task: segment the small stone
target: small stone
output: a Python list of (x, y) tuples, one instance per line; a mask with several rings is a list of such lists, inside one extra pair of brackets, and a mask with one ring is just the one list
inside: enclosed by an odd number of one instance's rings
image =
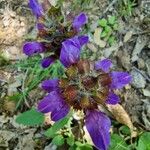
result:
[(102, 49), (103, 48), (105, 47), (107, 43), (103, 40), (99, 40), (99, 45)]
[(134, 62), (138, 60), (139, 58), (139, 56), (141, 52), (147, 43), (148, 41), (148, 37), (143, 35), (140, 35), (137, 39), (135, 46), (132, 53), (132, 59), (131, 57), (132, 62)]
[(50, 144), (45, 147), (44, 150), (56, 150), (57, 148), (57, 146), (52, 144), (51, 142)]
[(98, 45), (99, 45), (100, 37), (102, 30), (101, 28), (96, 28), (94, 34), (94, 42)]
[(21, 21), (20, 26), (25, 26), (25, 24), (26, 23), (22, 22)]
[(98, 48), (96, 48), (94, 44), (90, 43), (88, 43), (87, 46), (92, 52), (97, 52)]
[(129, 84), (125, 86), (126, 91), (127, 90), (131, 89), (131, 84), (130, 86)]
[(150, 59), (146, 60), (146, 63), (147, 73), (150, 77)]
[(150, 97), (150, 90), (146, 89), (141, 90), (143, 91), (143, 95), (149, 97)]
[(145, 79), (139, 72), (134, 69), (134, 70), (131, 71), (132, 79), (132, 85), (137, 88), (144, 88), (146, 84), (146, 80)]
[(139, 58), (138, 63), (138, 68), (142, 69), (143, 68), (145, 67), (145, 63), (143, 59)]
[(130, 70), (131, 66), (131, 63), (130, 56), (127, 52), (125, 49), (125, 51), (121, 50), (117, 52), (117, 56), (119, 61), (121, 64), (125, 69)]
[(125, 34), (123, 42), (124, 40), (125, 43), (131, 39), (133, 33), (131, 32), (133, 31), (129, 31)]

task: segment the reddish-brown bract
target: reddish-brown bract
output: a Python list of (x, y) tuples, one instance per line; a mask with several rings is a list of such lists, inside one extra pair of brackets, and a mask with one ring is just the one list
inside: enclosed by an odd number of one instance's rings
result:
[(104, 104), (108, 96), (109, 92), (109, 87), (111, 83), (111, 78), (108, 73), (104, 73), (102, 70), (98, 71), (97, 72), (94, 68), (94, 63), (86, 60), (80, 60), (78, 63), (74, 64), (71, 66), (66, 70), (66, 74), (68, 78), (60, 80), (59, 85), (61, 89), (62, 96), (63, 96), (67, 103), (75, 109), (81, 110), (82, 109), (94, 109), (98, 107), (98, 104)]

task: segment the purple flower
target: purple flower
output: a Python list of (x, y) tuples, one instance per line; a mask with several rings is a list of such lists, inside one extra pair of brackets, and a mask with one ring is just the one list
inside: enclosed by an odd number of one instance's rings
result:
[(49, 56), (49, 57), (44, 58), (41, 62), (42, 67), (45, 68), (49, 67), (50, 65), (54, 63), (55, 59), (53, 56)]
[(41, 23), (37, 23), (36, 25), (38, 30), (44, 30), (45, 26), (45, 25)]
[(100, 69), (107, 73), (108, 71), (109, 73), (109, 70), (112, 66), (112, 61), (109, 59), (102, 59), (104, 60), (100, 60), (96, 62), (95, 63), (95, 69), (98, 70)]
[[(66, 27), (62, 26), (59, 25), (57, 30), (57, 24), (56, 27), (57, 33), (52, 36), (50, 36), (54, 33), (50, 34), (51, 28), (48, 27), (44, 21), (46, 21), (46, 19), (44, 19), (44, 15), (42, 7), (38, 2), (37, 0), (29, 0), (29, 5), (32, 11), (37, 18), (36, 28), (38, 29), (38, 38), (40, 37), (41, 40), (46, 41), (48, 41), (44, 43), (40, 42), (26, 42), (23, 47), (23, 51), (26, 55), (31, 56), (35, 54), (43, 53), (46, 54), (46, 58), (45, 58), (41, 61), (41, 65), (44, 69), (45, 68), (49, 67), (56, 59), (60, 59), (61, 63), (66, 67), (67, 67), (78, 60), (79, 60), (81, 50), (82, 46), (86, 44), (89, 41), (88, 36), (82, 35), (81, 36), (75, 35), (79, 32), (75, 32), (73, 28), (70, 29), (72, 30), (67, 30)], [(78, 30), (80, 28), (87, 22), (87, 16), (83, 13), (79, 14), (81, 15), (76, 16), (73, 23), (73, 27)], [(47, 54), (47, 53), (52, 52), (53, 52), (53, 56), (50, 55), (52, 54)], [(38, 18), (42, 16), (42, 19)]]
[(58, 88), (59, 84), (59, 80), (56, 78), (57, 79), (52, 79), (43, 81), (42, 83), (42, 87), (45, 91), (49, 92), (56, 91)]
[(127, 84), (131, 82), (132, 78), (131, 79), (131, 75), (129, 75), (129, 74), (125, 72), (121, 72), (113, 71), (112, 73), (111, 71), (112, 81), (111, 87), (114, 89), (119, 89), (123, 87)]
[(85, 13), (81, 12), (83, 13), (81, 13), (77, 16), (75, 18), (73, 22), (73, 28), (78, 31), (80, 31), (81, 27), (87, 23), (88, 19)]
[(115, 94), (111, 91), (111, 93), (110, 91), (106, 101), (107, 104), (111, 104), (114, 105), (120, 102), (120, 100), (119, 96)]
[(96, 110), (88, 110), (86, 114), (85, 121), (85, 123), (87, 130), (89, 133), (93, 142), (97, 148), (98, 149), (103, 150), (107, 150), (108, 146), (110, 142), (109, 129), (110, 131), (111, 124), (110, 120), (104, 113), (100, 112), (99, 112)]
[(51, 116), (53, 121), (57, 121), (61, 119), (68, 114), (69, 110), (69, 106), (67, 104), (60, 95), (57, 91), (53, 91), (51, 92), (46, 96), (45, 96), (43, 100), (42, 99), (38, 105), (38, 110), (43, 113), (53, 112), (51, 114)]
[(41, 17), (42, 15), (43, 17), (44, 12), (42, 7), (38, 2), (37, 0), (29, 0), (29, 7), (31, 8), (32, 12), (36, 17), (37, 18)]
[[(117, 88), (120, 89), (131, 81), (131, 77), (128, 73), (124, 72), (111, 72), (110, 69), (112, 65), (111, 60), (107, 59), (103, 59), (102, 61), (98, 61), (94, 63), (87, 60), (79, 60), (80, 47), (83, 45), (78, 36), (63, 43), (65, 49), (61, 52), (66, 51), (65, 55), (60, 60), (65, 61), (65, 65), (69, 68), (66, 68), (66, 73), (68, 78), (56, 79), (47, 80), (42, 83), (42, 88), (50, 93), (43, 99), (39, 102), (38, 106), (38, 110), (44, 113), (51, 112), (51, 117), (53, 121), (57, 121), (61, 119), (67, 115), (69, 111), (70, 107), (72, 107), (76, 110), (83, 110), (85, 113), (84, 121), (88, 132), (95, 146), (100, 150), (107, 150), (110, 142), (110, 137), (109, 132), (111, 123), (109, 118), (102, 112), (98, 108), (99, 104), (105, 105), (105, 103), (114, 105), (118, 103), (120, 100), (113, 90)], [(91, 71), (95, 75), (92, 77)], [(86, 42), (87, 40), (82, 43)]]
[[(110, 73), (111, 79), (111, 83), (110, 87), (113, 89), (118, 89), (122, 88), (126, 85), (131, 82), (132, 78), (131, 79), (131, 75), (126, 72), (124, 72), (114, 71)], [(112, 65), (112, 64), (111, 60), (107, 59), (103, 59), (105, 60), (95, 62), (95, 68), (96, 70), (100, 70), (100, 69), (107, 73), (109, 72)]]
[(68, 39), (63, 42), (62, 43), (62, 47), (60, 55), (60, 60), (65, 67), (69, 67), (70, 65), (75, 63), (79, 60), (80, 56), (80, 54), (82, 46), (88, 43), (88, 36), (76, 36), (70, 39)]
[(35, 54), (41, 53), (45, 51), (45, 47), (44, 47), (43, 43), (37, 42), (26, 42), (23, 47), (23, 51), (26, 55), (31, 56), (33, 56)]

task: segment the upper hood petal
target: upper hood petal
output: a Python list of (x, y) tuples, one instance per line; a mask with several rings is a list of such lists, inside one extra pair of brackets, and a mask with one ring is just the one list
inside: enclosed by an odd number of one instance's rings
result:
[(81, 27), (87, 23), (88, 19), (88, 18), (85, 13), (81, 12), (83, 13), (81, 13), (77, 16), (75, 18), (73, 22), (73, 28), (77, 30), (78, 31), (79, 31)]
[(68, 39), (63, 42), (62, 41), (62, 46), (60, 56), (60, 60), (65, 67), (69, 67), (71, 65), (75, 63), (79, 60), (80, 57), (81, 47), (88, 42), (88, 37), (86, 36), (75, 36), (75, 37)]
[(102, 59), (104, 60), (99, 60), (95, 62), (95, 69), (97, 70), (101, 69), (102, 70), (106, 73), (108, 73), (110, 69), (112, 66), (112, 61), (109, 59)]
[(111, 88), (115, 89), (119, 89), (124, 87), (126, 85), (130, 83), (132, 79), (131, 75), (126, 72), (120, 72), (114, 71), (110, 73), (112, 79)]

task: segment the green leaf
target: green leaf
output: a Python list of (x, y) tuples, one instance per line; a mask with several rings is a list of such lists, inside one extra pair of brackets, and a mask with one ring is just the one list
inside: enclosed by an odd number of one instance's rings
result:
[(71, 146), (73, 146), (75, 141), (74, 142), (74, 138), (75, 137), (71, 136), (67, 138), (67, 144)]
[(137, 150), (150, 150), (150, 132), (146, 132), (142, 134), (139, 139), (138, 144)]
[(64, 66), (59, 62), (61, 61), (56, 61), (55, 63), (51, 65), (50, 74), (52, 78), (60, 77), (64, 76)]
[(103, 38), (107, 36), (107, 32), (105, 31), (104, 30), (101, 34), (101, 38)]
[(109, 149), (110, 150), (128, 150), (127, 145), (122, 137), (116, 134), (112, 134), (111, 137), (111, 143)]
[(112, 37), (109, 37), (108, 42), (110, 45), (113, 45), (116, 41), (114, 36), (110, 36)]
[(128, 127), (124, 125), (125, 126), (123, 126), (119, 129), (122, 134), (126, 135), (130, 135), (131, 133), (129, 127)]
[(74, 145), (68, 148), (70, 149), (67, 150), (77, 150), (77, 149), (76, 145)]
[(83, 144), (85, 145), (79, 146), (75, 149), (77, 150), (93, 150), (92, 146), (88, 144)]
[(77, 150), (93, 150), (92, 146), (86, 143), (86, 144), (81, 143), (80, 141), (76, 141), (75, 143), (77, 146)]
[(118, 24), (117, 23), (113, 25), (113, 29), (117, 31), (118, 29)]
[(108, 22), (110, 25), (114, 25), (116, 21), (116, 17), (115, 16), (111, 16), (108, 18)]
[(80, 146), (84, 146), (82, 145), (84, 144), (79, 141), (76, 141), (75, 144), (80, 147)]
[(23, 93), (15, 93), (14, 95), (8, 96), (8, 99), (12, 101), (18, 101), (23, 97), (22, 94)]
[(103, 18), (104, 19), (99, 20), (99, 25), (103, 27), (106, 27), (107, 25), (107, 20)]
[(69, 120), (71, 116), (71, 114), (70, 112), (67, 116), (60, 120), (55, 123), (52, 127), (48, 129), (45, 133), (46, 136), (51, 138), (55, 136), (57, 131), (58, 131), (66, 125)]
[(110, 26), (106, 26), (105, 28), (105, 32), (109, 34), (112, 32), (112, 28)]
[(21, 114), (16, 118), (16, 122), (20, 124), (27, 125), (31, 126), (40, 125), (44, 122), (44, 114), (43, 114), (39, 112), (33, 108), (31, 110), (24, 112)]
[(54, 137), (52, 141), (53, 144), (59, 146), (63, 145), (64, 143), (64, 137), (62, 135), (58, 135)]

